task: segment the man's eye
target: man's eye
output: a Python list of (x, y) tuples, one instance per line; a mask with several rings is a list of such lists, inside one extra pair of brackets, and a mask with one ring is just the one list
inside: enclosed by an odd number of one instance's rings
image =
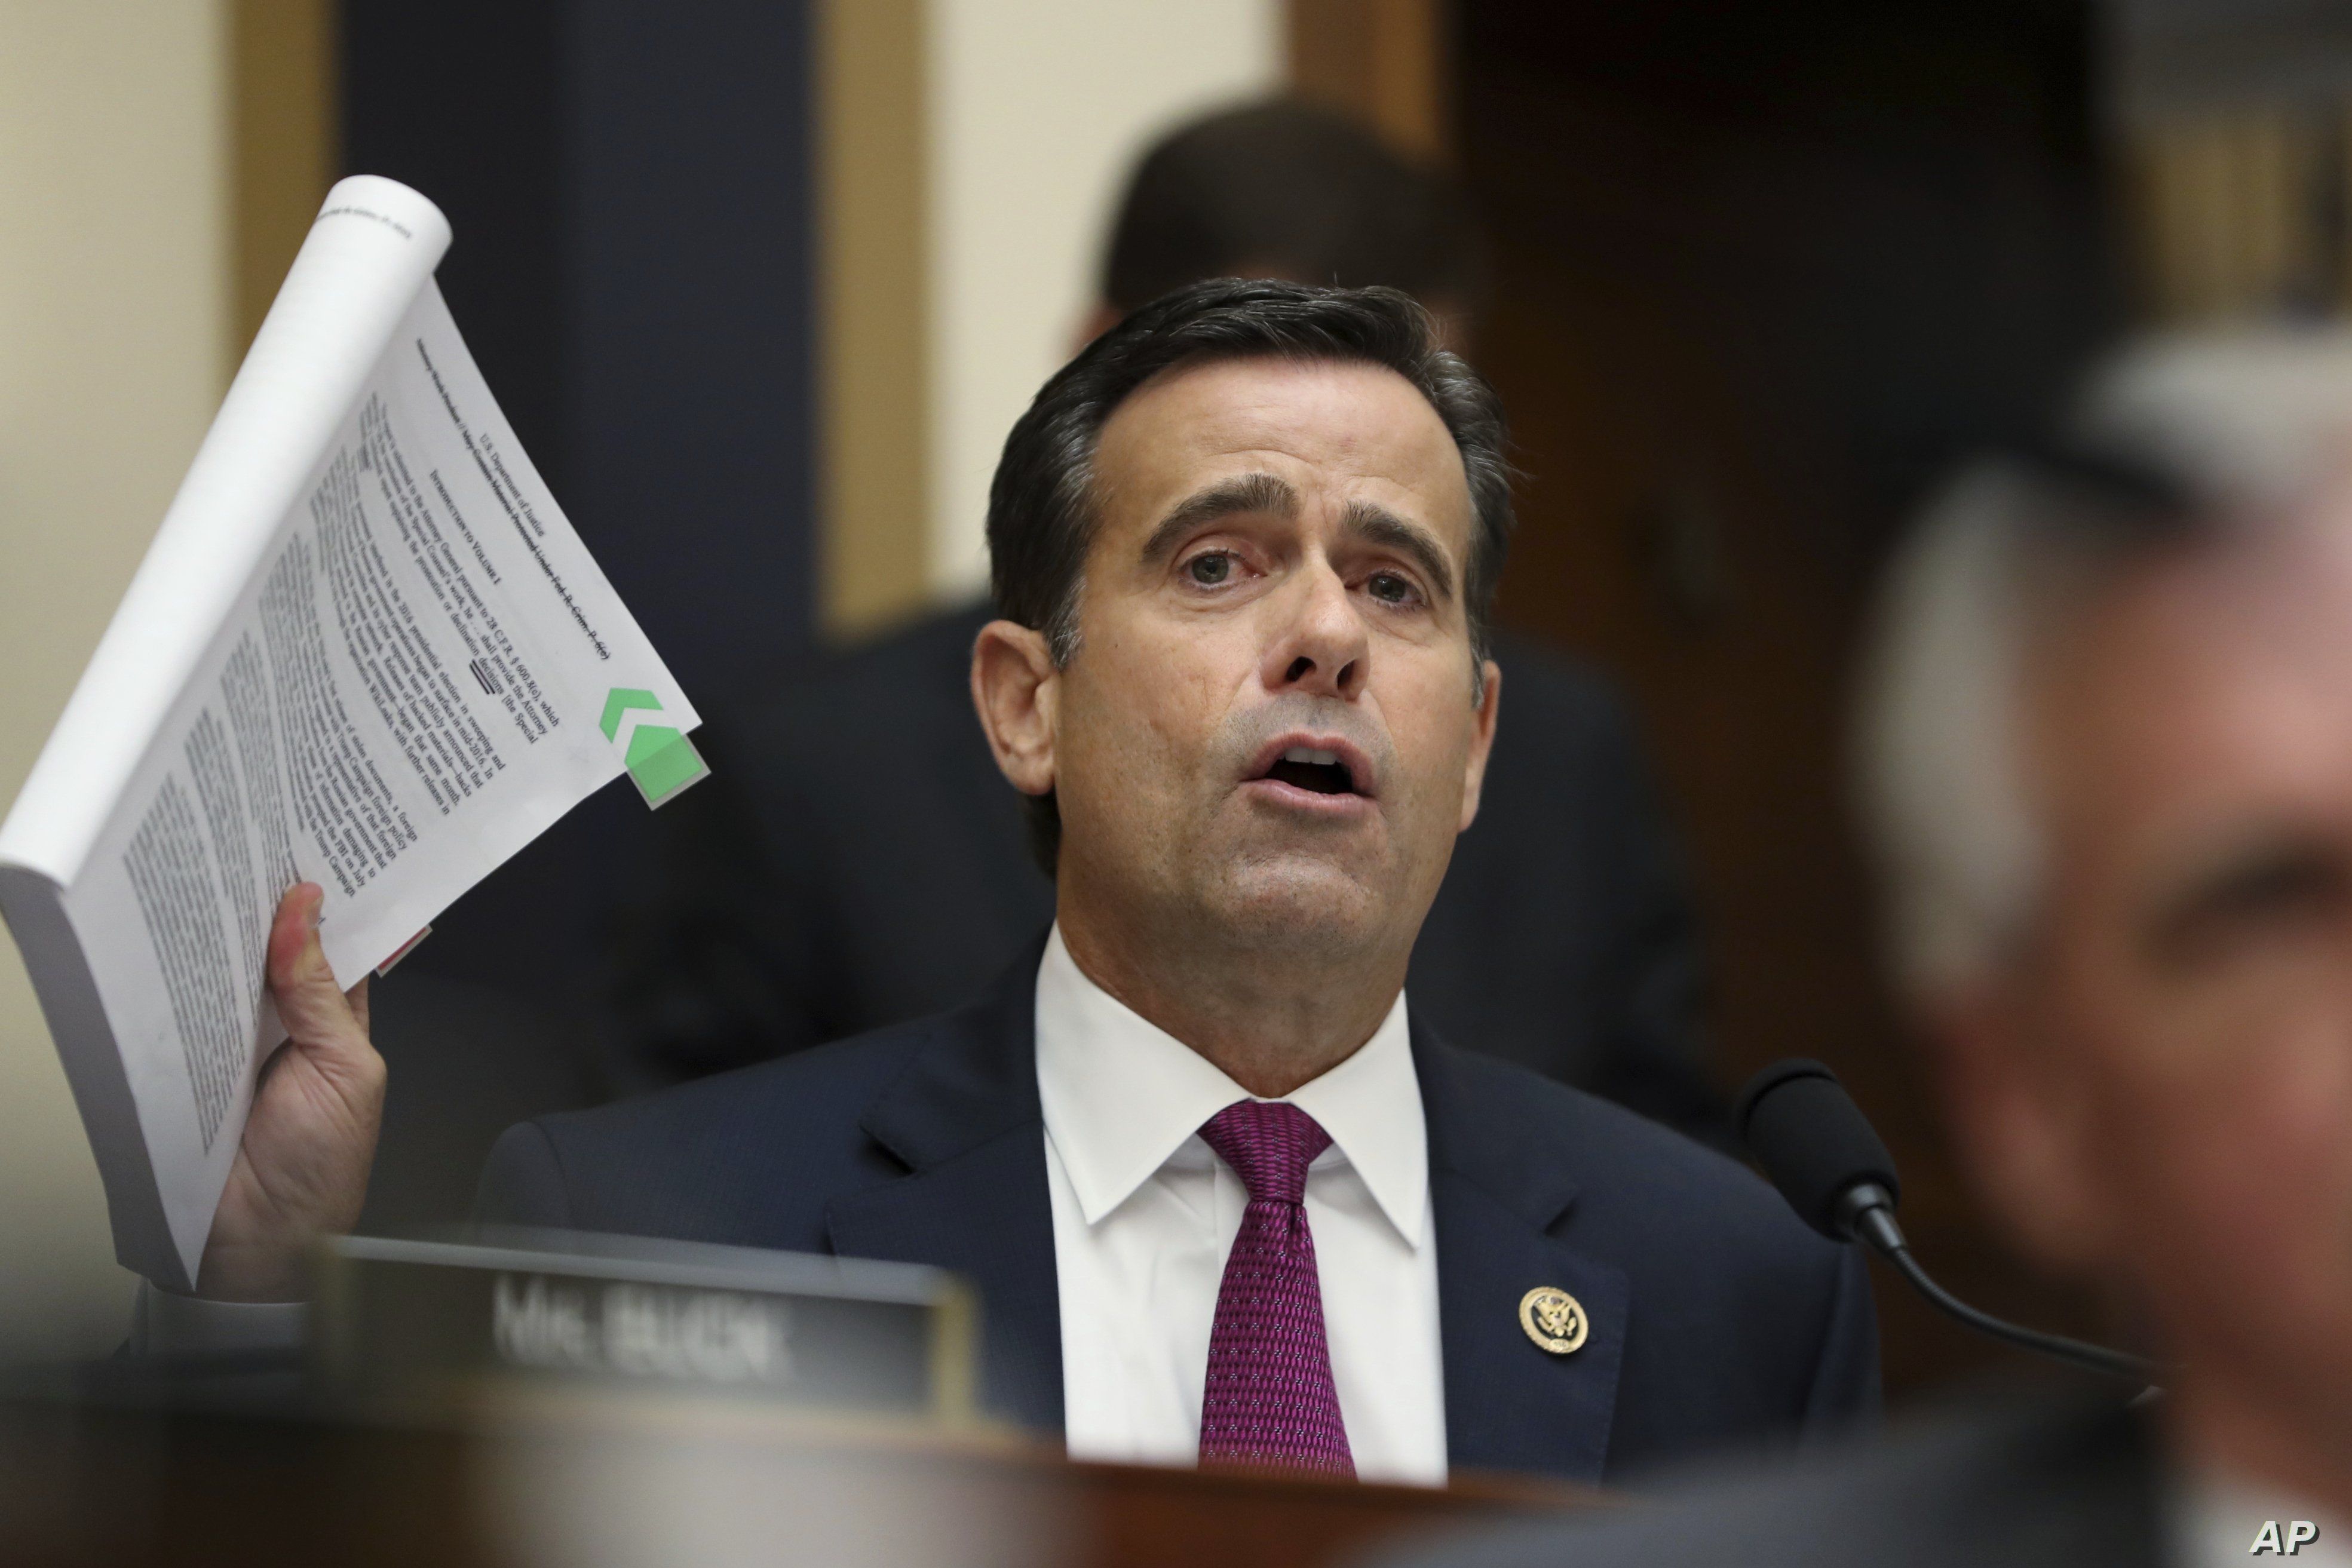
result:
[(2352, 871), (2326, 847), (2287, 844), (2246, 857), (2243, 862), (2221, 869), (2171, 910), (2154, 926), (2155, 950), (2161, 958), (2177, 963), (2210, 960), (2243, 952), (2266, 939), (2272, 943), (2329, 931), (2352, 915)]
[(1186, 565), (1186, 570), (1193, 581), (1203, 586), (1215, 586), (1227, 581), (1232, 574), (1233, 558), (1224, 552), (1208, 552), (1192, 558)]
[(1414, 596), (1414, 588), (1408, 580), (1395, 573), (1383, 572), (1374, 574), (1368, 581), (1367, 590), (1376, 600), (1388, 604), (1402, 604), (1410, 601)]

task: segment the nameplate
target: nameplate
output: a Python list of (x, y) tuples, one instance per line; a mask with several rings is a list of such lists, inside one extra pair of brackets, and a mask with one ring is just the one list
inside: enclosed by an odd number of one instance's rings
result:
[(318, 1256), (311, 1369), (330, 1396), (366, 1405), (428, 1405), (493, 1380), (524, 1380), (696, 1393), (839, 1412), (963, 1420), (972, 1410), (975, 1318), (970, 1291), (945, 1271), (908, 1265), (562, 1231), (498, 1229), (466, 1242), (346, 1237), (326, 1241)]

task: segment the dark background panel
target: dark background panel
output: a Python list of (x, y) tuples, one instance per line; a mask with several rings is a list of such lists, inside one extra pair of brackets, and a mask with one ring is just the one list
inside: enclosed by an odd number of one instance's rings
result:
[(487, 7), (438, 0), (343, 0), (340, 27), (342, 173), (377, 173), (412, 185), (442, 207), (455, 235), (436, 279), (506, 414), (567, 511), (572, 509), (570, 423), (562, 394), (570, 346), (558, 298), (568, 258), (561, 214), (566, 161), (563, 144), (562, 5), (553, 0), (514, 0)]
[[(409, 182), (445, 208), (456, 237), (438, 280), (490, 386), (565, 510), (705, 717), (724, 712), (807, 648), (814, 622), (811, 70), (808, 6), (798, 0), (716, 0), (685, 10), (600, 0), (469, 5), (451, 0), (343, 0), (341, 37), (343, 167)], [(451, 909), (407, 964), (442, 979), (496, 984), (594, 1030), (624, 894), (652, 847), (651, 818), (626, 783), (616, 781)]]
[[(2032, 1320), (2085, 1325), (2082, 1304), (2035, 1284), (1987, 1233), (1938, 1138), (1927, 1082), (1879, 980), (1878, 933), (1852, 831), (1844, 729), (1856, 640), (1873, 575), (1927, 487), (1959, 456), (2032, 429), (2122, 317), (2105, 225), (2108, 180), (2095, 130), (2093, 18), (2077, 4), (1752, 5), (1719, 0), (1461, 0), (1457, 13), (1458, 160), (1493, 239), (1498, 287), (1481, 360), (1507, 399), (1528, 481), (1501, 609), (1506, 622), (1590, 655), (1630, 688), (1694, 863), (1716, 988), (1717, 1068), (1726, 1087), (1783, 1055), (1830, 1061), (1885, 1131), (1906, 1174), (1906, 1216), (1923, 1259), (1964, 1293)], [(1900, 1390), (1997, 1357), (1895, 1287), (1882, 1291), (1890, 1384)]]
[(784, 650), (805, 644), (814, 622), (812, 193), (808, 20), (804, 5), (751, 0), (674, 8), (622, 0), (578, 0), (570, 7), (567, 138), (572, 162), (562, 205), (572, 254), (563, 301), (571, 329), (572, 487), (578, 523), (691, 697), (706, 708), (738, 705)]

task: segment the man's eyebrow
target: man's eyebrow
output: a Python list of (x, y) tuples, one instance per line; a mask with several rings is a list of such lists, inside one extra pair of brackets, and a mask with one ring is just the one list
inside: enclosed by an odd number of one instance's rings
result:
[(1182, 536), (1204, 524), (1224, 517), (1257, 513), (1286, 517), (1296, 514), (1299, 504), (1297, 492), (1289, 484), (1272, 475), (1254, 472), (1220, 481), (1182, 500), (1156, 528), (1141, 548), (1141, 559), (1147, 565), (1160, 559), (1175, 548)]
[(1402, 552), (1412, 559), (1429, 578), (1438, 598), (1451, 601), (1454, 592), (1454, 570), (1443, 546), (1428, 529), (1371, 502), (1359, 501), (1349, 503), (1342, 523), (1346, 529), (1363, 541)]
[(2238, 916), (2261, 915), (2292, 904), (2308, 907), (2325, 901), (2340, 901), (2352, 892), (2352, 869), (2330, 842), (2315, 836), (2280, 829), (2210, 851), (2183, 871), (2156, 901), (2142, 926), (2147, 946), (2160, 957), (2179, 957), (2200, 939)]

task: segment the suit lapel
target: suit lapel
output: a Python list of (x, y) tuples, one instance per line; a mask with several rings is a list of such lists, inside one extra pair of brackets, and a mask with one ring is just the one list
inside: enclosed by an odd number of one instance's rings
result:
[[(1559, 1235), (1576, 1196), (1567, 1157), (1547, 1129), (1510, 1096), (1482, 1092), (1475, 1068), (1415, 1022), (1413, 1046), (1428, 1129), (1438, 1274), (1449, 1466), (1457, 1469), (1538, 1472), (1597, 1483), (1605, 1465), (1627, 1322), (1630, 1283), (1621, 1269), (1580, 1255)], [(1554, 1354), (1538, 1346), (1521, 1325), (1520, 1304), (1529, 1291), (1546, 1287), (1565, 1291), (1582, 1307), (1589, 1326), (1583, 1344), (1570, 1354)]]
[(976, 1285), (982, 1302), (982, 1403), (1005, 1417), (1058, 1437), (1064, 1426), (1061, 1345), (1054, 1235), (1034, 1061), (1034, 978), (1043, 943), (1029, 945), (982, 1003), (941, 1019), (932, 1038), (868, 1109), (860, 1124), (869, 1136), (909, 1168), (904, 1177), (835, 1199), (826, 1211), (830, 1239), (836, 1254), (924, 1263), (958, 1272)]
[[(1574, 1202), (1566, 1155), (1510, 1096), (1481, 1092), (1475, 1068), (1415, 1024), (1412, 1043), (1428, 1126), (1449, 1460), (1456, 1469), (1520, 1470), (1599, 1481), (1606, 1458), (1631, 1291), (1622, 1270), (1580, 1255), (1557, 1234)], [(981, 1004), (949, 1016), (862, 1118), (864, 1131), (908, 1167), (907, 1176), (834, 1200), (826, 1215), (835, 1253), (930, 1264), (966, 1276), (982, 1297), (982, 1397), (992, 1411), (1056, 1437), (1065, 1427), (1058, 1286), (1034, 1061), (1034, 973), (1042, 945), (1031, 945)], [(1574, 1295), (1590, 1322), (1585, 1343), (1558, 1357), (1534, 1344), (1519, 1323), (1521, 1298), (1540, 1286)]]

